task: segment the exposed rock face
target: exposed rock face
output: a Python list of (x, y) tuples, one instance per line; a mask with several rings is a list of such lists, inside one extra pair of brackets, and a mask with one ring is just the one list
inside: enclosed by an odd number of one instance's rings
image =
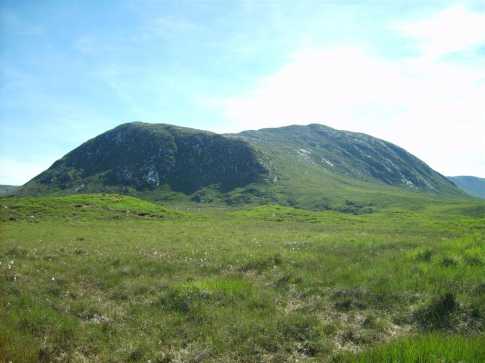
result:
[(122, 125), (89, 141), (77, 148), (55, 163), (46, 171), (29, 182), (64, 189), (73, 189), (84, 184), (97, 184), (101, 186), (112, 186), (129, 187), (139, 190), (151, 189), (165, 185), (175, 191), (190, 193), (209, 185), (218, 185), (221, 190), (225, 191), (257, 181), (264, 175), (265, 169), (259, 162), (253, 149), (246, 142), (207, 132), (171, 126), (139, 123), (131, 123)]

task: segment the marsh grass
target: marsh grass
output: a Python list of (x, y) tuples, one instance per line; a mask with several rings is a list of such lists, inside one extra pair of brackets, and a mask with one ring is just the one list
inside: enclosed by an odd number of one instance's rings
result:
[[(433, 362), (437, 360), (473, 362), (484, 361), (483, 336), (485, 309), (485, 216), (475, 204), (431, 205), (425, 210), (389, 209), (363, 215), (354, 215), (332, 211), (314, 212), (285, 207), (264, 206), (242, 210), (202, 210), (197, 213), (175, 212), (151, 203), (115, 196), (78, 196), (37, 199), (1, 198), (2, 221), (0, 241), (0, 361), (27, 362), (45, 361), (168, 362), (204, 361), (239, 362), (333, 361)], [(88, 205), (86, 215), (78, 211), (77, 204)]]
[(448, 363), (457, 362), (483, 362), (485, 355), (485, 339), (483, 336), (473, 337), (451, 336), (440, 334), (426, 334), (421, 336), (397, 339), (397, 341), (374, 348), (366, 352), (355, 355), (341, 355), (334, 359), (334, 362), (377, 363), (385, 362), (390, 363), (435, 362), (444, 362)]

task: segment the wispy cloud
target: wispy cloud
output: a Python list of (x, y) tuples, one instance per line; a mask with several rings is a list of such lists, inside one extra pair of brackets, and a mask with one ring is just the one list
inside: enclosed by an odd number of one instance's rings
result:
[(435, 59), (451, 53), (469, 51), (485, 45), (485, 12), (472, 11), (461, 4), (445, 9), (435, 14), (429, 18), (410, 22), (396, 24), (396, 29), (404, 35), (409, 37), (415, 40), (423, 56), (428, 58)]
[[(233, 131), (243, 129), (279, 126), (294, 123), (320, 122), (334, 127), (365, 132), (387, 139), (407, 148), (444, 173), (457, 174), (472, 170), (485, 176), (485, 113), (483, 106), (485, 91), (485, 64), (479, 62), (474, 67), (456, 62), (444, 61), (445, 55), (459, 51), (465, 51), (477, 46), (485, 39), (485, 13), (474, 12), (461, 7), (454, 7), (438, 13), (427, 19), (400, 24), (398, 28), (404, 36), (412, 36), (421, 50), (421, 54), (410, 58), (390, 59), (377, 55), (366, 47), (356, 46), (305, 49), (295, 53), (290, 62), (277, 71), (259, 80), (251, 90), (237, 96), (212, 101), (211, 107), (220, 107), (228, 121), (225, 131)], [(456, 28), (459, 34), (452, 35), (449, 45), (444, 41), (451, 30)], [(460, 32), (460, 25), (465, 29)]]

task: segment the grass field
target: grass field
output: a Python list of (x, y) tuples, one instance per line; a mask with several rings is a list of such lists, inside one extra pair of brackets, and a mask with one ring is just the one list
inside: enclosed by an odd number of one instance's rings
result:
[(173, 210), (133, 198), (109, 195), (30, 198), (0, 198), (0, 362), (10, 362), (365, 362), (484, 362), (485, 355), (485, 202), (434, 203), (418, 210), (385, 208), (362, 216), (332, 211), (315, 212), (272, 205), (240, 209)]

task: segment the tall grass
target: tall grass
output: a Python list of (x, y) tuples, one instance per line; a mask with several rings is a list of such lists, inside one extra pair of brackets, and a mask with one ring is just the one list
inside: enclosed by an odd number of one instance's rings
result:
[(419, 336), (400, 339), (394, 342), (377, 347), (363, 353), (355, 355), (343, 355), (336, 358), (334, 362), (375, 363), (433, 363), (437, 362), (444, 363), (464, 362), (469, 363), (478, 363), (485, 362), (485, 336), (469, 337), (444, 335), (440, 334), (427, 334)]
[[(424, 210), (393, 209), (360, 216), (332, 211), (312, 212), (287, 207), (265, 206), (238, 211), (202, 210), (199, 214), (177, 213), (152, 203), (113, 196), (76, 196), (32, 199), (0, 199), (2, 222), (0, 233), (0, 361), (26, 362), (49, 361), (183, 362), (188, 361), (243, 362), (328, 361), (332, 359), (389, 359), (419, 362), (456, 359), (466, 362), (481, 358), (485, 315), (485, 215), (474, 205), (432, 205)], [(345, 349), (365, 352), (356, 356), (339, 356)]]

